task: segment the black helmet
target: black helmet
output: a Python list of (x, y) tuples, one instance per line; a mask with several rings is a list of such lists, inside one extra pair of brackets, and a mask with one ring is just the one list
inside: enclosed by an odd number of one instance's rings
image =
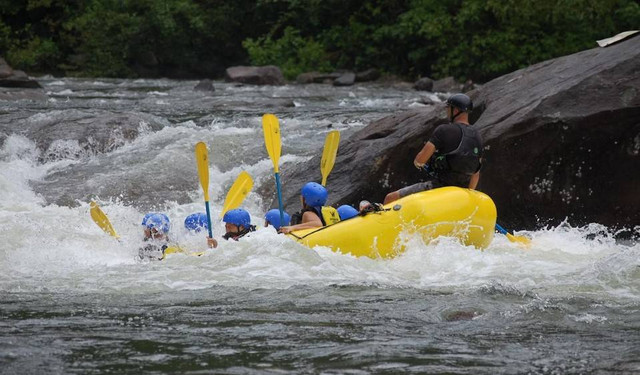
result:
[(459, 93), (452, 95), (448, 98), (446, 102), (447, 106), (455, 107), (456, 108), (463, 112), (470, 112), (473, 108), (473, 104), (471, 100), (467, 95)]

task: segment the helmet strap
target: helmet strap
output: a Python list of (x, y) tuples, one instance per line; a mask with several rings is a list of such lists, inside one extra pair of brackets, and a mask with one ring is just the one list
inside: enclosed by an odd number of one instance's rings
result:
[[(254, 231), (256, 230), (255, 226), (251, 225), (249, 225), (249, 226), (245, 228), (244, 226), (238, 226), (238, 231), (236, 232), (228, 232), (222, 237), (226, 240), (232, 239), (236, 240), (250, 232)], [(242, 229), (239, 228), (242, 227)]]
[(451, 114), (449, 117), (450, 122), (453, 123), (457, 117), (461, 115), (464, 112), (458, 109), (458, 113), (454, 115), (454, 111), (458, 108), (452, 106), (448, 107), (451, 108)]

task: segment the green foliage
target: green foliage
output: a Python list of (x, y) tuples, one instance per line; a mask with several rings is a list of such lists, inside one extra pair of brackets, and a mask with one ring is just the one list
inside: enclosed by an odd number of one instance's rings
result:
[(132, 51), (130, 41), (139, 31), (140, 20), (135, 14), (129, 13), (125, 2), (116, 0), (92, 0), (82, 14), (68, 22), (65, 26), (78, 35), (78, 44), (69, 68), (73, 69), (74, 64), (77, 70), (75, 74), (93, 76), (116, 77), (125, 77), (133, 75), (130, 65)]
[(429, 76), (436, 78), (452, 75), (459, 79), (485, 81), (505, 73), (551, 58), (594, 47), (596, 40), (638, 27), (640, 23), (640, 6), (637, 0), (131, 0), (89, 0), (79, 1), (57, 0), (0, 0), (0, 53), (16, 68), (32, 71), (94, 76), (127, 77), (140, 75), (181, 77), (204, 76), (220, 76), (226, 67), (250, 62), (257, 65), (277, 64), (289, 79), (304, 71), (327, 71), (335, 69), (363, 70), (371, 67), (410, 78)]
[(286, 79), (293, 79), (299, 74), (306, 71), (316, 70), (323, 72), (331, 71), (332, 67), (327, 59), (327, 55), (322, 45), (311, 38), (303, 38), (298, 30), (292, 27), (287, 27), (284, 31), (283, 36), (275, 41), (270, 36), (259, 38), (255, 40), (250, 38), (244, 41), (243, 45), (248, 51), (251, 61), (255, 65), (275, 65), (280, 67)]
[(11, 27), (7, 25), (1, 20), (0, 21), (0, 51), (5, 51), (5, 52), (10, 50), (12, 44)]
[(48, 65), (46, 61), (55, 61), (59, 52), (56, 43), (50, 39), (41, 39), (36, 36), (24, 45), (20, 46), (14, 46), (7, 51), (7, 59), (13, 63), (25, 69), (40, 70), (51, 68), (51, 69), (55, 68), (55, 65)]

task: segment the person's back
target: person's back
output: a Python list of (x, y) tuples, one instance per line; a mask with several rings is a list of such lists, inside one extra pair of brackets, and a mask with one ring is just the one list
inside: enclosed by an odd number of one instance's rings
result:
[(447, 113), (450, 123), (438, 126), (426, 144), (416, 156), (414, 162), (415, 167), (422, 171), (426, 170), (429, 176), (427, 180), (413, 185), (408, 186), (387, 194), (384, 200), (385, 205), (405, 196), (423, 191), (446, 186), (457, 186), (474, 190), (479, 182), (483, 144), (482, 139), (475, 129), (469, 124), (468, 113), (473, 107), (473, 103), (467, 95), (461, 94), (454, 94), (447, 99)]
[(430, 159), (428, 163), (428, 168), (436, 174), (438, 179), (443, 186), (456, 186), (467, 188), (469, 184), (470, 177), (480, 169), (480, 160), (482, 156), (483, 143), (481, 138), (476, 129), (468, 124), (456, 122), (441, 125), (437, 128), (430, 140), (436, 148), (436, 151)]

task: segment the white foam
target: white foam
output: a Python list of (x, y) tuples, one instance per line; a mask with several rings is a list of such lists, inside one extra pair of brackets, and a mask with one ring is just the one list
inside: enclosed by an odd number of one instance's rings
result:
[[(524, 250), (499, 234), (485, 251), (462, 245), (452, 238), (443, 238), (426, 245), (419, 238), (407, 238), (407, 252), (391, 260), (359, 258), (334, 252), (326, 248), (308, 249), (266, 227), (239, 242), (220, 240), (224, 225), (219, 218), (225, 192), (242, 170), (248, 171), (259, 185), (273, 179), (272, 162), (267, 156), (250, 165), (241, 165), (222, 171), (215, 164), (210, 166), (210, 192), (214, 234), (220, 241), (220, 246), (201, 257), (175, 255), (163, 262), (139, 263), (135, 258), (141, 239), (140, 221), (144, 213), (117, 201), (99, 201), (101, 206), (122, 238), (121, 244), (101, 231), (90, 219), (87, 202), (75, 208), (46, 205), (30, 188), (29, 181), (42, 179), (49, 170), (64, 166), (65, 161), (38, 165), (39, 154), (33, 142), (21, 136), (13, 135), (6, 139), (0, 151), (0, 235), (2, 239), (0, 254), (0, 291), (74, 290), (81, 292), (142, 293), (173, 289), (182, 290), (209, 288), (218, 285), (250, 287), (286, 288), (296, 285), (369, 284), (385, 286), (429, 289), (466, 290), (491, 286), (519, 292), (562, 296), (585, 294), (605, 298), (640, 300), (640, 279), (636, 276), (640, 265), (640, 245), (626, 245), (617, 243), (607, 228), (594, 224), (579, 229), (564, 225), (532, 232), (518, 233), (533, 236), (533, 247)], [(115, 159), (139, 157), (137, 168), (153, 168), (167, 159), (192, 164), (192, 154), (185, 155), (185, 150), (210, 133), (211, 129), (187, 126), (165, 128), (157, 132), (147, 133), (110, 154)], [(183, 220), (190, 213), (204, 211), (202, 190), (198, 187), (191, 194), (191, 202), (183, 204), (166, 202), (166, 212), (173, 221), (172, 239), (192, 250), (207, 250), (204, 234), (190, 235), (182, 227)], [(259, 194), (251, 192), (242, 206), (250, 211), (253, 224), (262, 225), (265, 207)], [(309, 158), (286, 154), (281, 157), (281, 164)], [(147, 152), (162, 146), (162, 154)], [(99, 163), (99, 157), (93, 157), (88, 163)]]
[[(220, 285), (269, 288), (286, 288), (299, 285), (332, 285), (373, 284), (383, 287), (442, 289), (458, 292), (486, 288), (548, 296), (586, 295), (604, 299), (640, 300), (640, 244), (627, 245), (618, 243), (608, 229), (597, 225), (575, 228), (565, 225), (524, 233), (533, 237), (533, 246), (525, 251), (498, 234), (491, 246), (483, 251), (463, 246), (453, 239), (445, 237), (426, 245), (418, 238), (408, 238), (406, 252), (391, 260), (359, 258), (334, 252), (326, 248), (308, 249), (269, 228), (263, 228), (238, 242), (220, 240), (223, 229), (219, 216), (226, 190), (243, 169), (254, 177), (256, 188), (264, 183), (273, 183), (273, 165), (262, 145), (261, 118), (257, 116), (234, 121), (220, 116), (203, 128), (192, 121), (176, 124), (156, 119), (166, 127), (156, 132), (144, 121), (139, 124), (140, 136), (106, 155), (90, 156), (81, 161), (84, 166), (101, 171), (83, 181), (90, 190), (102, 182), (117, 180), (139, 170), (164, 172), (168, 170), (180, 173), (191, 167), (195, 177), (193, 144), (204, 140), (211, 147), (210, 192), (214, 235), (221, 244), (201, 257), (174, 255), (162, 262), (140, 262), (135, 259), (141, 239), (140, 220), (145, 213), (115, 200), (98, 201), (122, 238), (120, 243), (100, 230), (90, 219), (88, 202), (73, 208), (48, 205), (31, 189), (30, 182), (42, 180), (51, 171), (75, 163), (67, 160), (37, 164), (40, 154), (32, 141), (17, 135), (8, 136), (0, 150), (0, 292), (61, 291), (123, 294), (152, 293), (157, 291), (206, 289)], [(191, 250), (206, 250), (204, 234), (190, 235), (182, 227), (183, 220), (190, 213), (204, 211), (203, 193), (195, 182), (187, 203), (161, 202), (172, 221), (172, 239)], [(317, 121), (309, 118), (282, 116), (283, 144), (298, 139), (316, 137), (310, 145), (321, 144), (328, 125), (335, 121), (340, 128), (363, 127), (366, 121), (347, 119)], [(357, 91), (343, 102), (349, 106), (400, 106), (403, 99), (371, 99)], [(254, 224), (262, 224), (265, 209), (263, 199), (254, 189), (242, 205), (249, 210)], [(25, 122), (38, 124), (68, 117), (68, 111), (53, 110), (32, 115)], [(272, 88), (238, 87), (221, 83), (221, 90), (263, 94)], [(308, 160), (309, 156), (292, 155), (285, 152), (280, 159), (280, 165)], [(60, 152), (77, 153), (76, 144), (55, 142), (51, 146)], [(576, 322), (591, 324), (604, 322), (599, 317), (575, 314)], [(131, 86), (131, 82), (96, 82), (92, 85)], [(291, 97), (290, 87), (277, 88), (275, 95)], [(134, 85), (161, 84), (157, 81), (138, 80)], [(109, 99), (106, 103), (121, 105), (127, 101)], [(250, 154), (246, 161), (240, 159), (244, 153)]]

